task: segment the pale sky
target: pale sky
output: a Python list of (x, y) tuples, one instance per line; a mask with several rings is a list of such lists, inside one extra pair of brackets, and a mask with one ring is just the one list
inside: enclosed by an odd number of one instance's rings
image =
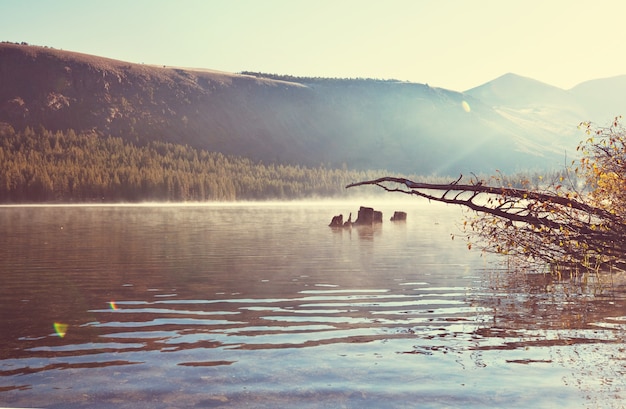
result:
[(0, 41), (23, 42), (140, 63), (212, 69), (233, 72), (246, 70), (300, 76), (381, 78), (417, 82), (459, 91), (465, 91), (506, 73), (511, 72), (566, 89), (587, 80), (626, 74), (626, 0), (384, 0), (108, 0), (0, 0)]

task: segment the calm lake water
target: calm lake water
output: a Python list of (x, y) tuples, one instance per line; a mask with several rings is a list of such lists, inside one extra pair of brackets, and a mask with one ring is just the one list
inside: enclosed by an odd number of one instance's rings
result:
[[(547, 408), (624, 407), (626, 403), (626, 289), (616, 276), (610, 286), (580, 278), (556, 282), (546, 275), (506, 271), (502, 259), (468, 250), (457, 229), (464, 217), (460, 209), (418, 200), (380, 201), (178, 206), (0, 207), (0, 406), (62, 408), (186, 408), (191, 407), (310, 408)], [(377, 227), (333, 230), (327, 226), (334, 214), (355, 215), (360, 205), (372, 205), (384, 213), (384, 223)], [(395, 209), (408, 212), (406, 224), (388, 221)]]

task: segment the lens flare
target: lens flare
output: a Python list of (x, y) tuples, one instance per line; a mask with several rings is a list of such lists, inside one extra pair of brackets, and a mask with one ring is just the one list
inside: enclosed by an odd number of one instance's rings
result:
[(464, 100), (465, 101), (462, 101), (461, 105), (464, 111), (469, 113), (471, 110), (470, 106), (468, 102)]
[(67, 332), (68, 326), (68, 324), (58, 322), (54, 322), (53, 326), (56, 334), (61, 338), (64, 338)]
[(109, 304), (110, 309), (114, 311), (117, 310), (118, 310), (118, 308), (115, 302), (114, 301), (110, 301)]

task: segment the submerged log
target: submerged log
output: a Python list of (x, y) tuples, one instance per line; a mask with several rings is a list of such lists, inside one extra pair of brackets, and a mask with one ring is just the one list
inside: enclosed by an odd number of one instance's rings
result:
[(407, 213), (402, 211), (395, 211), (393, 216), (391, 217), (390, 221), (406, 221), (407, 215)]

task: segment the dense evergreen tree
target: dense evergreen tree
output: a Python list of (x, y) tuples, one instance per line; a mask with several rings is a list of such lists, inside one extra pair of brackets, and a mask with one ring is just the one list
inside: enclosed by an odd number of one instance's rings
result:
[(72, 130), (64, 132), (51, 132), (43, 128), (36, 130), (29, 128), (19, 132), (8, 126), (0, 129), (0, 203), (52, 202), (81, 202), (194, 201), (292, 199), (312, 197), (334, 197), (346, 195), (343, 186), (355, 180), (378, 176), (383, 172), (361, 172), (332, 169), (321, 166), (317, 168), (271, 164), (254, 163), (247, 158), (230, 156), (163, 142), (150, 142), (143, 145), (133, 144), (118, 137), (102, 137), (95, 134), (83, 133), (78, 134)]

